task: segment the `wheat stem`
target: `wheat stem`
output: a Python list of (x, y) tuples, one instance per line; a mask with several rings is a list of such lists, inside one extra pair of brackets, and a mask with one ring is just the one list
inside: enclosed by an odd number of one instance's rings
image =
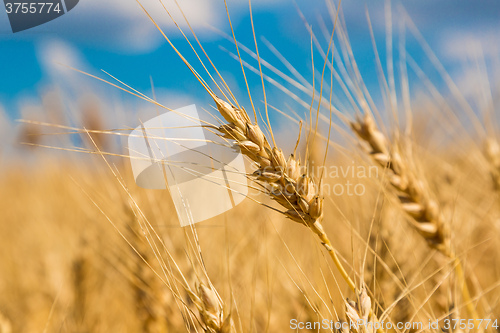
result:
[(454, 256), (455, 271), (457, 278), (461, 291), (464, 303), (465, 303), (467, 310), (474, 320), (479, 319), (479, 315), (475, 308), (468, 288), (465, 280), (465, 276), (463, 268), (461, 262), (458, 257)]
[(356, 286), (354, 282), (349, 276), (347, 272), (340, 261), (339, 257), (338, 256), (335, 251), (334, 251), (330, 241), (325, 233), (318, 236), (320, 239), (323, 245), (328, 252), (331, 258), (342, 277), (353, 292), (355, 292), (356, 288)]
[[(321, 242), (329, 254), (337, 269), (346, 283), (355, 294), (357, 289), (354, 282), (349, 275), (340, 261), (340, 259), (334, 250), (328, 237), (325, 232), (317, 236), (320, 238)], [(378, 322), (378, 318), (374, 314), (372, 309), (370, 309), (369, 314), (371, 316)], [(377, 328), (377, 333), (384, 333), (385, 331), (381, 327)]]

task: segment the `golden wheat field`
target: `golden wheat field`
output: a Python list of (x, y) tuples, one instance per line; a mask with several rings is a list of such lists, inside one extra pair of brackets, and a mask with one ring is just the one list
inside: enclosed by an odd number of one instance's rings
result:
[[(500, 134), (498, 124), (500, 75), (482, 61), (480, 49), (472, 61), (481, 80), (474, 95), (465, 95), (426, 42), (403, 7), (383, 1), (385, 40), (376, 44), (368, 10), (358, 7), (365, 23), (367, 40), (373, 42), (371, 54), (355, 54), (348, 33), (350, 25), (337, 1), (327, 1), (328, 21), (301, 23), (307, 36), (301, 43), (310, 56), (301, 60), (309, 71), (299, 73), (288, 61), (294, 58), (289, 53), (270, 59), (261, 55), (268, 42), (258, 36), (266, 33), (250, 13), (246, 45), (238, 40), (230, 12), (233, 1), (226, 2), (220, 18), (227, 22), (222, 33), (228, 40), (222, 56), (206, 51), (196, 28), (181, 22), (183, 15), (170, 15), (171, 7), (158, 14), (136, 6), (179, 62), (173, 66), (184, 66), (184, 76), (208, 98), (207, 104), (196, 104), (201, 120), (169, 104), (157, 101), (154, 88), (150, 93), (135, 90), (133, 82), (122, 82), (119, 77), (65, 66), (63, 70), (92, 80), (97, 90), (104, 86), (143, 103), (148, 109), (139, 116), (127, 109), (111, 114), (105, 96), (82, 90), (71, 105), (72, 114), (64, 112), (68, 100), (58, 89), (41, 91), (41, 105), (23, 110), (15, 124), (0, 112), (0, 274), (0, 333), (27, 332), (354, 332), (500, 332)], [(198, 125), (182, 139), (171, 136), (167, 130), (182, 127), (173, 123), (163, 124), (155, 143), (173, 142), (179, 147), (188, 147), (203, 128), (210, 154), (191, 149), (205, 157), (192, 164), (150, 154), (157, 148), (149, 141), (147, 120), (169, 112)], [(233, 152), (243, 159), (245, 167), (234, 172), (234, 178), (212, 179), (204, 171), (229, 167), (210, 152)], [(140, 186), (135, 169), (143, 161), (159, 166), (161, 190)], [(366, 85), (358, 63), (369, 57), (378, 85)], [(416, 61), (405, 48), (405, 38), (416, 40), (423, 56)], [(173, 174), (187, 173), (199, 183), (169, 185)], [(233, 208), (213, 213), (228, 192)], [(132, 154), (132, 142), (144, 140), (147, 153)], [(156, 23), (159, 16), (176, 22), (166, 30)], [(174, 43), (169, 36), (174, 32), (186, 40)], [(184, 3), (167, 0), (178, 12)], [(305, 20), (298, 5), (297, 16), (293, 20)], [(217, 186), (206, 192), (203, 181)], [(186, 204), (184, 195), (197, 199)], [(233, 60), (231, 72), (223, 66)], [(251, 1), (245, 11), (252, 13)]]

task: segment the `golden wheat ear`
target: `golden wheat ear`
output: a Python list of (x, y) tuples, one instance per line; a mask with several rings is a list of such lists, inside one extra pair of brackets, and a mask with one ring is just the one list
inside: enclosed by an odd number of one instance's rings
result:
[[(324, 198), (321, 193), (321, 184), (315, 182), (306, 165), (302, 165), (293, 153), (287, 159), (280, 148), (271, 146), (257, 123), (252, 125), (248, 116), (244, 110), (239, 109), (217, 97), (213, 96), (219, 112), (228, 123), (220, 126), (219, 130), (224, 137), (232, 140), (241, 148), (241, 152), (257, 164), (257, 169), (252, 175), (254, 179), (268, 185), (268, 195), (285, 209), (284, 213), (286, 217), (295, 222), (305, 225), (316, 234), (334, 262), (346, 283), (352, 291), (356, 293), (357, 287), (343, 266), (334, 249), (321, 223), (324, 217)], [(375, 316), (370, 309), (370, 315), (376, 320)], [(378, 333), (383, 332), (383, 328), (378, 328)]]

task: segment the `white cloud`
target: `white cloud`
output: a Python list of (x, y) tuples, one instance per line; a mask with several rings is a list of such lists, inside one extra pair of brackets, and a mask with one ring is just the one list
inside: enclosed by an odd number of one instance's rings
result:
[(456, 30), (443, 33), (440, 53), (443, 59), (447, 62), (450, 69), (450, 73), (459, 88), (466, 97), (474, 99), (480, 108), (490, 102), (488, 97), (498, 84), (500, 77), (499, 67), (500, 53), (500, 36), (497, 29), (492, 28), (479, 31), (469, 30), (458, 31)]
[[(153, 105), (142, 102), (139, 98), (123, 93), (118, 89), (66, 67), (69, 66), (93, 74), (120, 85), (111, 78), (98, 71), (88, 64), (82, 54), (73, 46), (61, 40), (49, 40), (39, 44), (38, 52), (39, 62), (48, 84), (45, 88), (50, 91), (55, 89), (62, 100), (65, 107), (65, 111), (70, 118), (79, 119), (82, 99), (93, 98), (97, 99), (103, 119), (112, 128), (121, 128), (126, 124), (131, 126), (136, 124), (138, 119), (148, 119), (159, 113), (167, 111)], [(170, 108), (176, 108), (191, 104), (203, 105), (202, 99), (177, 91), (156, 87), (156, 95), (159, 102)], [(151, 92), (143, 91), (147, 95), (153, 97)]]
[(484, 57), (484, 59), (494, 59), (500, 57), (500, 35), (497, 28), (489, 30), (482, 30), (481, 32), (467, 31), (452, 31), (443, 34), (441, 46), (441, 54), (449, 60), (456, 60), (461, 61), (475, 59), (479, 57)]
[(10, 121), (9, 120), (2, 104), (0, 104), (0, 142), (4, 143), (4, 139), (6, 135), (6, 134), (11, 126), (8, 125), (10, 125)]
[(51, 39), (38, 43), (37, 54), (40, 67), (45, 77), (44, 84), (48, 83), (49, 89), (57, 88), (61, 94), (67, 109), (75, 109), (75, 103), (84, 93), (92, 92), (97, 84), (97, 80), (69, 68), (70, 67), (92, 74), (96, 74), (96, 70), (89, 65), (79, 51), (68, 43), (57, 39)]

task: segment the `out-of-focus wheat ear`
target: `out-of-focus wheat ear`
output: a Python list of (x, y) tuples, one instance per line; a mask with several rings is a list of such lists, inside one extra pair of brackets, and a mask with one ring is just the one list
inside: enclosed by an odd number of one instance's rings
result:
[(89, 145), (92, 146), (96, 145), (102, 150), (109, 149), (109, 136), (103, 133), (99, 133), (100, 131), (104, 131), (106, 128), (99, 103), (98, 99), (94, 96), (86, 96), (82, 101), (80, 106), (81, 112), (81, 119), (82, 127), (91, 132), (88, 135), (92, 137), (92, 141), (89, 141)]
[(218, 294), (214, 291), (213, 287), (207, 286), (200, 282), (196, 287), (196, 291), (193, 291), (188, 288), (186, 290), (192, 302), (194, 303), (200, 314), (200, 318), (204, 326), (203, 328), (206, 332), (219, 333), (229, 333), (236, 332), (235, 326), (230, 314), (226, 315), (224, 309), (223, 303)]
[(127, 209), (131, 232), (130, 243), (135, 250), (132, 257), (133, 259), (131, 270), (133, 273), (133, 280), (131, 286), (134, 292), (134, 297), (136, 310), (136, 314), (142, 328), (142, 332), (147, 333), (161, 332), (165, 331), (166, 327), (161, 311), (163, 305), (158, 301), (163, 298), (161, 295), (164, 291), (162, 288), (163, 284), (155, 275), (152, 269), (144, 265), (144, 261), (149, 262), (148, 243), (140, 236), (144, 234), (137, 216), (133, 213), (133, 209)]
[(429, 192), (422, 181), (415, 176), (408, 163), (404, 162), (402, 157), (399, 153), (396, 146), (391, 147), (388, 140), (385, 136), (378, 128), (372, 116), (367, 113), (363, 118), (357, 117), (356, 121), (351, 123), (351, 127), (357, 136), (364, 144), (367, 153), (378, 165), (389, 170), (389, 181), (396, 194), (402, 208), (411, 218), (411, 224), (415, 229), (427, 242), (429, 246), (438, 250), (450, 258), (452, 255), (450, 247), (450, 236), (443, 218), (438, 206), (437, 202), (430, 197)]
[[(42, 128), (31, 122), (23, 122), (19, 127), (17, 135), (18, 136), (16, 141), (22, 144), (24, 148), (29, 149), (34, 149), (36, 145), (44, 143), (43, 136), (45, 134)], [(28, 119), (38, 121), (42, 121), (44, 120), (39, 113), (34, 112), (28, 109), (22, 109), (21, 114), (24, 119)]]
[(72, 266), (72, 280), (73, 302), (73, 312), (72, 314), (75, 327), (78, 331), (87, 332), (90, 328), (87, 324), (86, 319), (88, 302), (87, 299), (87, 295), (89, 295), (90, 261), (89, 249), (84, 240), (80, 252), (73, 261)]
[(9, 319), (0, 312), (0, 333), (11, 333), (13, 332), (12, 327), (12, 325)]
[(500, 145), (495, 138), (489, 137), (491, 138), (486, 139), (484, 146), (484, 150), (485, 156), (489, 164), (490, 174), (493, 184), (494, 189), (498, 191), (500, 190)]
[(451, 244), (449, 225), (445, 221), (442, 213), (436, 201), (432, 199), (424, 182), (415, 175), (410, 163), (406, 163), (398, 150), (398, 145), (390, 145), (388, 140), (378, 128), (371, 114), (366, 113), (363, 119), (357, 117), (355, 121), (351, 123), (351, 127), (364, 146), (369, 156), (381, 167), (388, 170), (389, 181), (400, 203), (401, 208), (405, 211), (410, 218), (410, 223), (421, 236), (426, 240), (429, 247), (436, 249), (444, 255), (450, 258), (455, 266), (455, 270), (462, 294), (463, 300), (472, 318), (479, 318), (466, 283), (463, 269), (459, 258), (455, 256)]

